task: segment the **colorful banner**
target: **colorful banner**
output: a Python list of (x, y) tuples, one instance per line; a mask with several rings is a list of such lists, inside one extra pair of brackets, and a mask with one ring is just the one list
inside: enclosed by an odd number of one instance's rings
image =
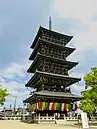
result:
[(33, 105), (29, 104), (28, 107), (29, 111), (32, 111), (37, 110), (35, 111), (41, 110), (39, 111), (48, 110), (56, 110), (65, 111), (69, 112), (71, 110), (76, 111), (78, 107), (77, 106), (76, 104), (69, 104), (63, 103), (59, 103), (49, 102), (51, 103), (45, 102), (38, 102), (40, 103), (31, 104)]
[(51, 102), (49, 104), (49, 110), (53, 110), (54, 108), (54, 104), (55, 103)]
[(49, 103), (47, 102), (45, 102), (45, 110), (48, 110), (48, 107)]
[(37, 111), (39, 110), (38, 103), (35, 104), (36, 108), (36, 112)]
[(35, 104), (31, 104), (33, 105), (29, 104), (28, 107), (29, 112), (30, 111), (34, 111), (36, 109)]
[(66, 110), (67, 112), (71, 110), (72, 109), (72, 105), (71, 104), (67, 104), (67, 109)]
[(60, 110), (60, 103), (54, 103), (54, 110)]
[(38, 103), (39, 105), (39, 110), (48, 110), (48, 107), (49, 103), (47, 102), (40, 102)]
[(61, 106), (61, 111), (64, 111), (64, 103), (62, 103)]
[(78, 109), (77, 104), (74, 103), (72, 107), (72, 110), (75, 111)]
[(61, 111), (62, 111), (66, 110), (67, 112), (71, 110), (72, 109), (72, 105), (71, 104), (67, 104), (63, 103), (61, 105)]

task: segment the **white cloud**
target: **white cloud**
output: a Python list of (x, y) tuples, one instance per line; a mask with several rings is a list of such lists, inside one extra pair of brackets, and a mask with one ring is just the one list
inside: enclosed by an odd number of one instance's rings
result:
[(0, 78), (0, 82), (2, 82), (3, 84), (4, 80), (1, 76)]
[[(29, 63), (30, 62), (24, 61), (20, 61), (22, 62), (16, 62), (18, 63), (13, 62), (9, 67), (2, 69), (0, 69), (0, 84), (1, 84), (3, 88), (7, 88), (9, 94), (10, 94), (7, 98), (7, 100), (5, 104), (8, 108), (8, 105), (12, 104), (12, 105), (14, 104), (14, 100), (15, 100), (14, 96), (17, 96), (17, 106), (20, 105), (22, 105), (23, 102), (21, 101), (24, 100), (27, 96), (28, 98), (28, 96), (30, 92), (29, 89), (28, 91), (26, 87), (25, 89), (25, 85), (23, 82), (22, 84), (14, 80), (14, 77), (19, 77), (17, 78), (21, 77), (19, 78), (23, 77), (22, 78), (24, 77), (28, 67)], [(9, 80), (8, 81), (4, 80), (3, 77), (5, 77)], [(28, 80), (25, 80), (22, 82), (26, 81)]]
[[(86, 64), (86, 63), (88, 64), (90, 59), (85, 58), (87, 57), (85, 53), (90, 50), (91, 50), (96, 53), (97, 53), (97, 49), (96, 51), (97, 45), (97, 35), (96, 37), (97, 31), (97, 21), (95, 20), (94, 19), (96, 15), (97, 11), (97, 0), (58, 0), (54, 0), (52, 1), (51, 10), (53, 16), (56, 17), (56, 21), (54, 22), (57, 22), (57, 19), (60, 19), (60, 23), (58, 24), (61, 24), (61, 20), (71, 19), (71, 23), (72, 21), (72, 19), (81, 23), (81, 26), (84, 26), (80, 29), (75, 27), (75, 30), (72, 31), (72, 27), (71, 26), (70, 30), (74, 36), (74, 39), (70, 42), (73, 43), (74, 43), (76, 48), (77, 48), (75, 53), (72, 55), (72, 59), (78, 60), (80, 63), (80, 59), (81, 60), (85, 61), (84, 59), (88, 59), (84, 63)], [(25, 76), (24, 75), (24, 74), (28, 68), (29, 64), (28, 59), (28, 57), (26, 58), (27, 60), (25, 61), (17, 62), (13, 62), (10, 66), (4, 69), (0, 69), (0, 77), (1, 75), (0, 81), (4, 88), (8, 88), (8, 92), (9, 92), (13, 95), (18, 95), (19, 98), (18, 103), (27, 96), (28, 96), (29, 91), (27, 90), (26, 92), (26, 90), (22, 92), (21, 91), (20, 89), (24, 90), (25, 88), (25, 84), (21, 84), (15, 81), (11, 81), (7, 83), (6, 83), (2, 77), (6, 77), (10, 79), (11, 79), (16, 76), (21, 77)], [(77, 69), (75, 68), (72, 73), (71, 76), (82, 77), (85, 75), (84, 71), (80, 72), (81, 73), (73, 72)], [(79, 94), (82, 89), (83, 91), (83, 87), (80, 87), (75, 85), (73, 88), (73, 92), (77, 93)], [(62, 32), (64, 32), (65, 33), (63, 29)], [(65, 29), (64, 26), (63, 28)], [(71, 58), (70, 56), (69, 59)], [(95, 59), (96, 61), (96, 58)], [(93, 65), (93, 62), (92, 63)]]
[(81, 90), (82, 92), (85, 88), (84, 85), (84, 81), (83, 76), (84, 78), (84, 73), (75, 72), (75, 70), (71, 70), (69, 73), (70, 76), (74, 77), (81, 78), (81, 79), (82, 80), (77, 83), (72, 85), (71, 87), (71, 91), (72, 93), (77, 95), (81, 95)]
[(77, 50), (81, 52), (87, 50), (87, 49), (90, 50), (94, 50), (96, 53), (97, 51), (96, 47), (97, 49), (97, 35), (96, 37), (97, 31), (97, 22), (92, 22), (88, 27), (88, 29), (84, 31), (85, 30), (76, 33), (75, 36), (74, 40)]
[(21, 97), (19, 96), (25, 95), (25, 91), (27, 90), (29, 92), (25, 87), (25, 84), (21, 84), (15, 81), (11, 81), (7, 82), (0, 82), (3, 87), (3, 88), (7, 88), (8, 89), (8, 93), (12, 94), (11, 95), (17, 96)]
[(73, 85), (72, 84), (71, 89), (72, 93), (77, 95), (81, 95), (81, 92), (85, 90), (85, 87), (83, 86), (81, 86), (77, 84)]
[(97, 9), (97, 0), (53, 0), (52, 7), (52, 12), (62, 17), (63, 18), (67, 18), (79, 20), (84, 23), (88, 24), (90, 20), (91, 21), (92, 20), (96, 13)]
[[(76, 44), (77, 50), (82, 51), (83, 49), (90, 48), (96, 49), (97, 45), (97, 35), (96, 37), (97, 31), (97, 21), (94, 21), (95, 18), (97, 13), (97, 0), (92, 0), (94, 1), (90, 0), (53, 0), (52, 7), (52, 14), (57, 17), (62, 18), (63, 20), (67, 18), (70, 18), (72, 23), (72, 19), (78, 20), (80, 24), (82, 21), (82, 25), (86, 27), (84, 30), (84, 28), (80, 30), (81, 31), (74, 29), (77, 31), (74, 31), (74, 37), (73, 42)], [(72, 31), (72, 28), (71, 29)]]
[[(68, 26), (69, 30), (67, 30), (67, 35), (70, 30), (70, 34), (74, 36), (73, 40), (69, 43), (72, 44), (74, 44), (74, 47), (76, 47), (76, 51), (67, 58), (68, 60), (72, 60), (79, 61), (79, 65), (69, 72), (71, 76), (81, 77), (83, 82), (83, 76), (87, 73), (85, 72), (89, 72), (89, 69), (97, 64), (96, 55), (97, 57), (97, 22), (97, 0), (53, 0), (51, 8), (51, 12), (53, 17), (54, 17), (55, 21), (54, 26), (55, 24), (55, 29), (58, 25), (60, 31), (66, 33), (66, 31), (64, 31), (66, 26)], [(80, 94), (81, 91), (84, 90), (84, 86), (80, 86), (74, 85), (72, 87), (72, 92), (76, 94)], [(56, 23), (57, 21), (57, 25)], [(69, 25), (68, 23), (69, 21)], [(85, 84), (81, 84), (83, 85)]]
[(92, 0), (94, 1), (90, 0), (53, 0), (52, 9), (52, 14), (56, 17), (60, 19), (64, 20), (68, 18), (70, 18), (71, 19), (71, 23), (72, 23), (72, 19), (76, 19), (75, 20), (79, 21), (79, 23), (82, 23), (81, 26), (84, 26), (83, 29), (79, 30), (79, 29), (77, 30), (75, 25), (75, 30), (72, 31), (72, 27), (70, 31), (74, 33), (71, 34), (75, 36), (74, 37), (72, 41), (75, 45), (77, 49), (77, 55), (82, 54), (86, 49), (90, 49), (97, 52), (96, 50), (97, 46), (97, 35), (96, 37), (97, 31), (97, 21), (94, 20), (96, 16), (97, 12), (97, 0)]
[(28, 67), (29, 63), (28, 61), (24, 61), (20, 62), (12, 62), (9, 67), (8, 65), (6, 68), (2, 69), (0, 69), (0, 76), (2, 77), (6, 77), (10, 79), (16, 76), (23, 77), (25, 72), (26, 72)]
[[(80, 65), (79, 69), (83, 67), (84, 67), (84, 70), (85, 70), (85, 66), (87, 70), (89, 70), (93, 65), (94, 67), (96, 63), (97, 65), (96, 55), (97, 57), (97, 35), (96, 37), (97, 31), (97, 0), (62, 0), (53, 0), (52, 6), (51, 9), (52, 14), (56, 20), (55, 23), (58, 19), (58, 26), (62, 24), (62, 26), (64, 25), (63, 29), (63, 31), (61, 27), (61, 29), (62, 33), (65, 29), (65, 25), (62, 23), (66, 20), (70, 20), (69, 23), (70, 25), (70, 21), (72, 26), (72, 22), (77, 21), (78, 25), (74, 24), (74, 27), (70, 26), (69, 31), (73, 33), (72, 34), (74, 37), (72, 41), (71, 42), (72, 45), (73, 43), (76, 48), (76, 50), (71, 57), (70, 55), (68, 59), (75, 60), (75, 61), (79, 61), (79, 65)], [(81, 70), (82, 76), (85, 75), (85, 72), (90, 72), (88, 71), (82, 71)], [(63, 22), (61, 22), (62, 20)], [(66, 33), (65, 31), (64, 33)], [(82, 65), (82, 67), (80, 66)], [(91, 59), (92, 58), (94, 59)], [(84, 63), (84, 66), (83, 65)], [(88, 66), (88, 69), (87, 68)]]
[(21, 84), (15, 81), (5, 82), (1, 82), (0, 80), (0, 84), (4, 87), (2, 88), (7, 88), (9, 95), (7, 98), (5, 105), (8, 107), (11, 103), (13, 105), (15, 100), (15, 96), (17, 96), (17, 106), (20, 105), (24, 104), (23, 103), (22, 101), (28, 97), (30, 92), (29, 93), (29, 89), (28, 91), (26, 87), (25, 89), (25, 84)]

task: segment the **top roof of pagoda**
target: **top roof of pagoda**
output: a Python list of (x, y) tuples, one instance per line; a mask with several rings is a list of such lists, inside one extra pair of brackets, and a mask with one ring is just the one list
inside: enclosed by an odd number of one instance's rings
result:
[(49, 35), (54, 37), (54, 36), (58, 38), (66, 39), (67, 43), (74, 37), (72, 36), (66, 35), (61, 33), (50, 30), (45, 28), (41, 26), (40, 26), (35, 38), (31, 46), (31, 48), (35, 48), (33, 47), (35, 46), (37, 41), (40, 37), (42, 33), (46, 33), (49, 34)]

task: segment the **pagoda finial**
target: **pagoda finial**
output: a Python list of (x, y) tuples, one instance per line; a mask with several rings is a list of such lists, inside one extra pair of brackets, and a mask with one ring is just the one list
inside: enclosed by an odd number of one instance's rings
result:
[(51, 15), (49, 18), (49, 30), (52, 30), (52, 26)]

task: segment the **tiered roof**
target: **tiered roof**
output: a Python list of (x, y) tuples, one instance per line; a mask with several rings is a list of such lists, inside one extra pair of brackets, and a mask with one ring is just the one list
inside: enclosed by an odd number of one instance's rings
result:
[(53, 42), (42, 39), (39, 38), (38, 41), (37, 41), (33, 51), (30, 57), (29, 56), (29, 60), (33, 60), (35, 57), (39, 48), (40, 48), (41, 44), (41, 43), (45, 45), (46, 44), (52, 47), (59, 48), (61, 49), (59, 50), (62, 50), (66, 52), (66, 57), (68, 57), (75, 49), (76, 48), (72, 48), (64, 46), (59, 44), (53, 43)]
[[(71, 100), (71, 97), (74, 101), (82, 99), (80, 97), (73, 95), (70, 93), (59, 92), (61, 88), (61, 86), (67, 87), (81, 80), (81, 78), (70, 77), (67, 72), (78, 64), (78, 62), (74, 62), (68, 61), (66, 59), (75, 49), (76, 48), (72, 48), (66, 47), (67, 43), (74, 37), (72, 36), (65, 35), (57, 32), (46, 29), (40, 26), (40, 27), (31, 47), (32, 48), (34, 49), (30, 57), (29, 56), (29, 60), (33, 60), (33, 62), (27, 71), (27, 72), (32, 73), (34, 73), (33, 77), (30, 79), (26, 85), (26, 87), (29, 87), (36, 88), (38, 92), (34, 92), (34, 94), (23, 102), (26, 102), (33, 101), (38, 99), (38, 97), (43, 96), (45, 97), (43, 98), (54, 98), (58, 97), (57, 100), (61, 99), (65, 101), (66, 99)], [(53, 89), (57, 89), (54, 93)], [(48, 91), (49, 89), (53, 91)], [(43, 88), (40, 88), (41, 87)]]
[[(47, 33), (51, 38), (51, 36), (53, 37), (57, 36), (55, 37), (62, 39), (60, 40), (64, 39), (63, 40), (65, 39), (66, 41), (64, 45), (66, 45), (73, 37), (74, 36), (70, 36), (59, 33), (45, 28), (44, 29), (41, 25), (34, 40), (32, 46), (31, 44), (31, 48), (34, 48), (36, 44), (39, 39), (39, 37), (40, 39), (42, 35), (40, 34), (45, 33)], [(59, 41), (58, 44), (60, 44)]]
[[(28, 87), (38, 88), (41, 84), (39, 79), (41, 75), (41, 77), (46, 77), (52, 79), (59, 79), (59, 77), (61, 81), (62, 80), (64, 84), (65, 87), (69, 86), (81, 80), (80, 78), (71, 77), (64, 75), (55, 74), (44, 72), (36, 71), (32, 78), (30, 80), (26, 85), (26, 87), (30, 86)], [(47, 82), (47, 84), (50, 84), (50, 82)], [(60, 87), (60, 82), (59, 85)]]
[(70, 93), (65, 93), (64, 95), (64, 92), (57, 92), (49, 91), (49, 92), (45, 90), (37, 92), (33, 92), (32, 94), (28, 99), (24, 100), (24, 103), (29, 103), (35, 101), (35, 98), (44, 98), (45, 97), (47, 99), (52, 99), (53, 97), (53, 100), (57, 98), (57, 102), (59, 99), (59, 102), (64, 102), (65, 101), (66, 103), (66, 100), (71, 101), (72, 99), (72, 103), (74, 101), (78, 101), (83, 98), (80, 96), (75, 95)]
[(59, 63), (65, 65), (67, 70), (69, 70), (76, 66), (77, 64), (78, 66), (78, 62), (73, 62), (61, 59), (55, 58), (49, 56), (43, 55), (39, 53), (38, 52), (34, 60), (31, 65), (27, 71), (27, 72), (32, 73), (34, 73), (36, 71), (37, 67), (39, 64), (37, 63), (39, 63), (41, 58), (44, 59), (45, 59), (52, 62), (57, 63), (61, 62)]

